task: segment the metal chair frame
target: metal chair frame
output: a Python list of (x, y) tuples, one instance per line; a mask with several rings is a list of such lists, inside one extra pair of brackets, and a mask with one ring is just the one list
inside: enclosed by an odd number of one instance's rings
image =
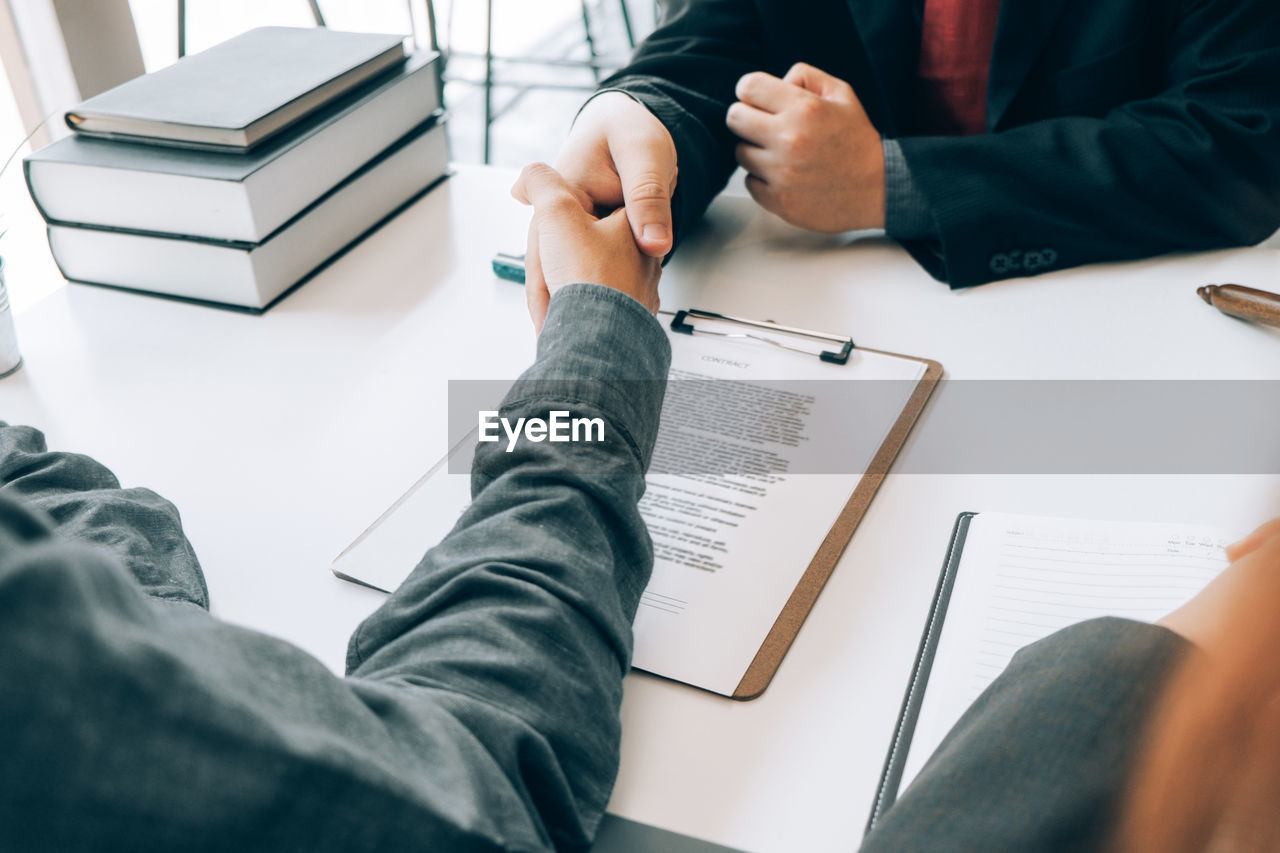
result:
[[(596, 84), (600, 82), (603, 69), (617, 67), (619, 63), (602, 56), (598, 51), (593, 31), (589, 0), (580, 0), (581, 14), (589, 57), (584, 60), (553, 58), (495, 56), (492, 49), (494, 14), (494, 0), (485, 0), (485, 46), (482, 54), (451, 51), (447, 46), (442, 50), (438, 34), (434, 0), (423, 0), (430, 48), (441, 53), (442, 79), (483, 87), (484, 98), (483, 163), (488, 164), (491, 158), (492, 128), (494, 122), (526, 93), (535, 88), (559, 90), (592, 90), (593, 86), (574, 84), (546, 83), (518, 83), (499, 80), (495, 72), (495, 65), (538, 65), (547, 67), (588, 68)], [(480, 80), (461, 78), (445, 78), (449, 59), (453, 56), (484, 59), (484, 74)], [(177, 0), (177, 53), (179, 58), (186, 56), (186, 0)], [(629, 49), (636, 46), (627, 0), (618, 0), (620, 13)], [(493, 96), (495, 88), (515, 87), (520, 90), (500, 111), (495, 111)], [(326, 22), (318, 0), (307, 0), (316, 27), (325, 27)], [(413, 0), (407, 0), (411, 21), (414, 7)]]
[[(485, 44), (483, 53), (477, 54), (447, 49), (443, 52), (446, 73), (448, 59), (453, 57), (478, 58), (484, 61), (484, 73), (480, 80), (448, 76), (447, 80), (483, 87), (484, 101), (484, 128), (482, 150), (482, 162), (487, 164), (491, 162), (492, 126), (502, 113), (512, 108), (524, 94), (533, 89), (591, 91), (595, 85), (555, 83), (517, 83), (498, 79), (496, 65), (537, 65), (546, 67), (585, 68), (590, 70), (596, 85), (601, 81), (603, 70), (618, 67), (621, 63), (601, 55), (597, 49), (588, 0), (581, 0), (580, 7), (589, 57), (584, 59), (495, 56), (492, 48), (494, 13), (494, 0), (485, 0)], [(620, 15), (629, 49), (636, 46), (627, 0), (618, 0)], [(499, 111), (494, 110), (493, 92), (496, 88), (518, 88), (518, 93)], [(438, 44), (435, 34), (434, 0), (424, 0), (427, 6), (433, 45)]]

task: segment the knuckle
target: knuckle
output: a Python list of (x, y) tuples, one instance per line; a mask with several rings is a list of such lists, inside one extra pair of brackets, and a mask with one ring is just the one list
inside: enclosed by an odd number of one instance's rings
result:
[(816, 98), (809, 97), (801, 100), (796, 104), (795, 109), (798, 118), (803, 121), (810, 122), (820, 118), (823, 111), (824, 105), (822, 101)]
[(547, 200), (543, 207), (545, 212), (558, 217), (569, 215), (582, 210), (581, 206), (573, 196), (566, 192), (558, 192)]
[(539, 161), (535, 161), (526, 165), (522, 171), (522, 178), (535, 178), (544, 176), (553, 171), (547, 163)]
[(569, 218), (576, 218), (586, 215), (583, 207), (572, 194), (566, 192), (557, 193), (550, 203), (550, 209), (555, 212), (558, 217)]
[(638, 177), (631, 182), (628, 194), (630, 203), (643, 202), (668, 201), (668, 187), (671, 181), (664, 181), (656, 173), (647, 173)]

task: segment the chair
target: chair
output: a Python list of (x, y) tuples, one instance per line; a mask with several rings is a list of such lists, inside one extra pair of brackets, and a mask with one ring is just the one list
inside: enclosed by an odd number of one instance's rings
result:
[[(576, 89), (590, 91), (592, 86), (556, 83), (519, 83), (500, 80), (495, 73), (495, 64), (515, 64), (586, 68), (590, 70), (596, 83), (600, 82), (602, 69), (620, 66), (618, 61), (610, 61), (597, 50), (589, 0), (581, 0), (581, 12), (588, 58), (581, 60), (558, 58), (512, 57), (494, 56), (492, 48), (494, 13), (494, 0), (485, 0), (485, 46), (482, 55), (451, 51), (447, 44), (442, 50), (438, 34), (434, 0), (423, 0), (430, 48), (441, 53), (441, 70), (446, 73), (450, 56), (458, 56), (484, 59), (484, 74), (480, 80), (461, 78), (444, 78), (483, 87), (484, 97), (483, 162), (488, 165), (490, 158), (493, 124), (500, 115), (495, 113), (492, 94), (496, 88), (515, 87), (525, 91), (535, 88)], [(177, 0), (177, 50), (179, 59), (186, 55), (186, 0)], [(635, 39), (627, 0), (616, 0), (629, 49), (635, 47)], [(307, 0), (316, 26), (325, 27), (326, 23), (318, 0)], [(414, 2), (407, 0), (412, 20)]]
[[(603, 69), (619, 67), (622, 63), (604, 56), (597, 50), (589, 0), (581, 0), (581, 12), (588, 58), (580, 60), (558, 58), (518, 57), (495, 56), (492, 49), (494, 14), (494, 0), (485, 0), (485, 40), (483, 53), (476, 54), (450, 50), (448, 46), (442, 51), (446, 73), (448, 60), (452, 57), (481, 58), (484, 64), (484, 73), (480, 80), (454, 77), (445, 79), (483, 87), (484, 103), (483, 163), (490, 163), (492, 125), (500, 115), (494, 112), (493, 93), (495, 88), (512, 87), (527, 91), (534, 88), (591, 91), (595, 86), (575, 84), (536, 82), (517, 83), (499, 79), (495, 71), (495, 64), (524, 65), (589, 69), (598, 85)], [(635, 37), (626, 0), (618, 0), (619, 13), (629, 48), (635, 48)], [(426, 0), (427, 12), (433, 47), (439, 49), (435, 31), (434, 0)], [(505, 106), (509, 109), (519, 96)]]

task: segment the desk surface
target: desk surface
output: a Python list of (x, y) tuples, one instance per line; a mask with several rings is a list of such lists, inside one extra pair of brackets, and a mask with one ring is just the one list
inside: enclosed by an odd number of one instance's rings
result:
[[(42, 427), (54, 447), (90, 453), (114, 469), (126, 485), (148, 485), (176, 502), (207, 574), (216, 615), (292, 640), (340, 672), (348, 634), (382, 596), (335, 579), (327, 571), (332, 558), (440, 457), (446, 444), (445, 390), (449, 379), (514, 376), (532, 357), (534, 340), (520, 287), (493, 278), (487, 267), (493, 253), (522, 247), (528, 213), (506, 195), (513, 172), (461, 167), (459, 173), (266, 314), (255, 317), (83, 286), (63, 287), (16, 317), (26, 367), (0, 384), (0, 418)], [(769, 690), (754, 702), (737, 703), (637, 673), (627, 681), (622, 767), (611, 812), (747, 850), (849, 850), (861, 835), (954, 517), (963, 509), (1215, 523), (1240, 531), (1280, 512), (1280, 478), (1269, 476), (1090, 477), (894, 475), (886, 482)], [(1280, 251), (1259, 248), (1084, 269), (955, 292), (929, 278), (896, 246), (882, 239), (809, 236), (731, 198), (714, 206), (706, 229), (670, 265), (661, 291), (667, 307), (690, 306), (852, 334), (861, 345), (936, 358), (956, 378), (1280, 378), (1280, 331), (1242, 324), (1216, 313), (1193, 295), (1207, 281), (1280, 283)]]

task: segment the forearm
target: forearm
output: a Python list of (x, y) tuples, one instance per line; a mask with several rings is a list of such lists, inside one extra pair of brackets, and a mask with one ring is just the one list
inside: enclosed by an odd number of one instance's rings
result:
[(1271, 3), (1210, 1), (1187, 4), (1164, 52), (1162, 82), (1118, 106), (1093, 113), (1064, 115), (970, 137), (910, 137), (899, 140), (908, 167), (939, 229), (941, 258), (908, 244), (932, 273), (958, 287), (1101, 261), (1126, 260), (1172, 251), (1213, 249), (1255, 243), (1280, 227), (1280, 103), (1274, 82), (1280, 75), (1280, 22)]
[(1098, 619), (1067, 628), (1018, 652), (1006, 669), (967, 710), (919, 774), (864, 840), (863, 853), (908, 849), (953, 850), (1028, 850), (1099, 849), (1105, 844), (1144, 726), (1169, 674), (1191, 645), (1164, 628), (1118, 619)]
[(1063, 118), (991, 135), (961, 138), (910, 138), (901, 140), (904, 155), (936, 221), (943, 259), (929, 268), (932, 273), (958, 287), (1104, 261), (1129, 260), (1175, 251), (1204, 250), (1252, 244), (1266, 237), (1280, 225), (1280, 196), (1267, 195), (1267, 186), (1280, 186), (1274, 164), (1246, 173), (1221, 152), (1230, 146), (1223, 140), (1210, 151), (1197, 153), (1191, 166), (1171, 152), (1164, 140), (1125, 114), (1106, 119)]
[(630, 665), (631, 621), (652, 565), (651, 543), (636, 507), (657, 428), (670, 350), (660, 326), (638, 303), (614, 290), (577, 284), (553, 297), (535, 365), (513, 387), (500, 412), (507, 419), (544, 417), (556, 409), (605, 422), (604, 442), (520, 443), (508, 454), (505, 442), (478, 446), (473, 477), (473, 503), (447, 538), (429, 552), (404, 585), (353, 637), (348, 658), (351, 676), (381, 683), (408, 682), (423, 690), (477, 740), (493, 761), (473, 768), (474, 778), (457, 783), (481, 790), (511, 788), (537, 811), (522, 819), (541, 823), (558, 844), (581, 845), (593, 833), (616, 775), (622, 677)]

